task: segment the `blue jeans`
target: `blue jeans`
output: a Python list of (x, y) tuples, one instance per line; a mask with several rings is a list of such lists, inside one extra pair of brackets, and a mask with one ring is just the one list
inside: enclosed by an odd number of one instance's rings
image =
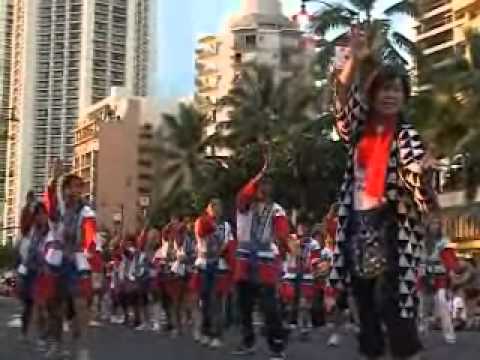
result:
[(221, 337), (223, 325), (224, 312), (223, 305), (223, 299), (215, 293), (218, 263), (207, 264), (206, 268), (202, 274), (202, 287), (200, 293), (202, 320), (202, 334), (213, 338), (217, 338)]

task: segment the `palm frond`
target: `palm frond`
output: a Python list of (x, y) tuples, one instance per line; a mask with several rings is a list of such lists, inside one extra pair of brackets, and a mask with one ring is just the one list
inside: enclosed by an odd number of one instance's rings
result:
[(403, 15), (407, 15), (416, 18), (420, 15), (419, 0), (402, 0), (387, 8), (383, 13), (388, 16)]
[(367, 12), (371, 13), (377, 0), (349, 0), (349, 2), (358, 12), (362, 12), (366, 13)]
[(312, 21), (312, 27), (316, 34), (325, 35), (328, 31), (344, 27), (349, 27), (354, 21), (357, 16), (358, 18), (358, 13), (354, 11), (347, 9), (343, 6), (339, 5), (336, 5), (330, 8), (325, 8), (320, 10), (314, 14)]
[(415, 42), (411, 40), (402, 34), (398, 32), (395, 31), (391, 33), (391, 38), (396, 46), (400, 49), (405, 51), (410, 55), (416, 56), (415, 57), (421, 53), (421, 51), (418, 47)]
[(387, 41), (383, 50), (383, 54), (382, 54), (384, 62), (392, 64), (397, 65), (404, 68), (404, 67), (408, 65), (408, 60), (393, 46), (391, 42)]

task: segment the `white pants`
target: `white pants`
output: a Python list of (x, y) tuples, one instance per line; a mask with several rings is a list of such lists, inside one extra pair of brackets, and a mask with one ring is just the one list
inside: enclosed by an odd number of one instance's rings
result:
[(440, 317), (442, 330), (444, 337), (450, 339), (455, 339), (455, 333), (452, 321), (452, 317), (449, 308), (447, 297), (447, 293), (446, 289), (438, 289), (435, 295), (435, 306), (437, 315)]

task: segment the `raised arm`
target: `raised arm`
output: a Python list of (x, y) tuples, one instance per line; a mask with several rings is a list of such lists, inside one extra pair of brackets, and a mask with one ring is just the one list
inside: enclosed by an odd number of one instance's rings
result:
[(256, 191), (257, 193), (258, 186), (261, 180), (265, 175), (267, 171), (269, 166), (270, 158), (269, 154), (266, 149), (264, 152), (264, 163), (263, 167), (258, 174), (245, 185), (240, 191), (237, 196), (236, 204), (237, 206), (237, 210), (242, 213), (246, 212), (249, 208), (255, 197)]

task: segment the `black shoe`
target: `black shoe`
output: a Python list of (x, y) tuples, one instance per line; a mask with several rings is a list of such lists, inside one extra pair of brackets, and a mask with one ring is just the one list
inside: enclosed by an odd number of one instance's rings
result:
[(286, 360), (287, 358), (284, 352), (272, 352), (269, 358), (269, 360)]
[(254, 345), (250, 346), (247, 346), (243, 344), (241, 344), (234, 350), (233, 350), (231, 354), (235, 356), (244, 356), (253, 355), (255, 352), (255, 347)]

